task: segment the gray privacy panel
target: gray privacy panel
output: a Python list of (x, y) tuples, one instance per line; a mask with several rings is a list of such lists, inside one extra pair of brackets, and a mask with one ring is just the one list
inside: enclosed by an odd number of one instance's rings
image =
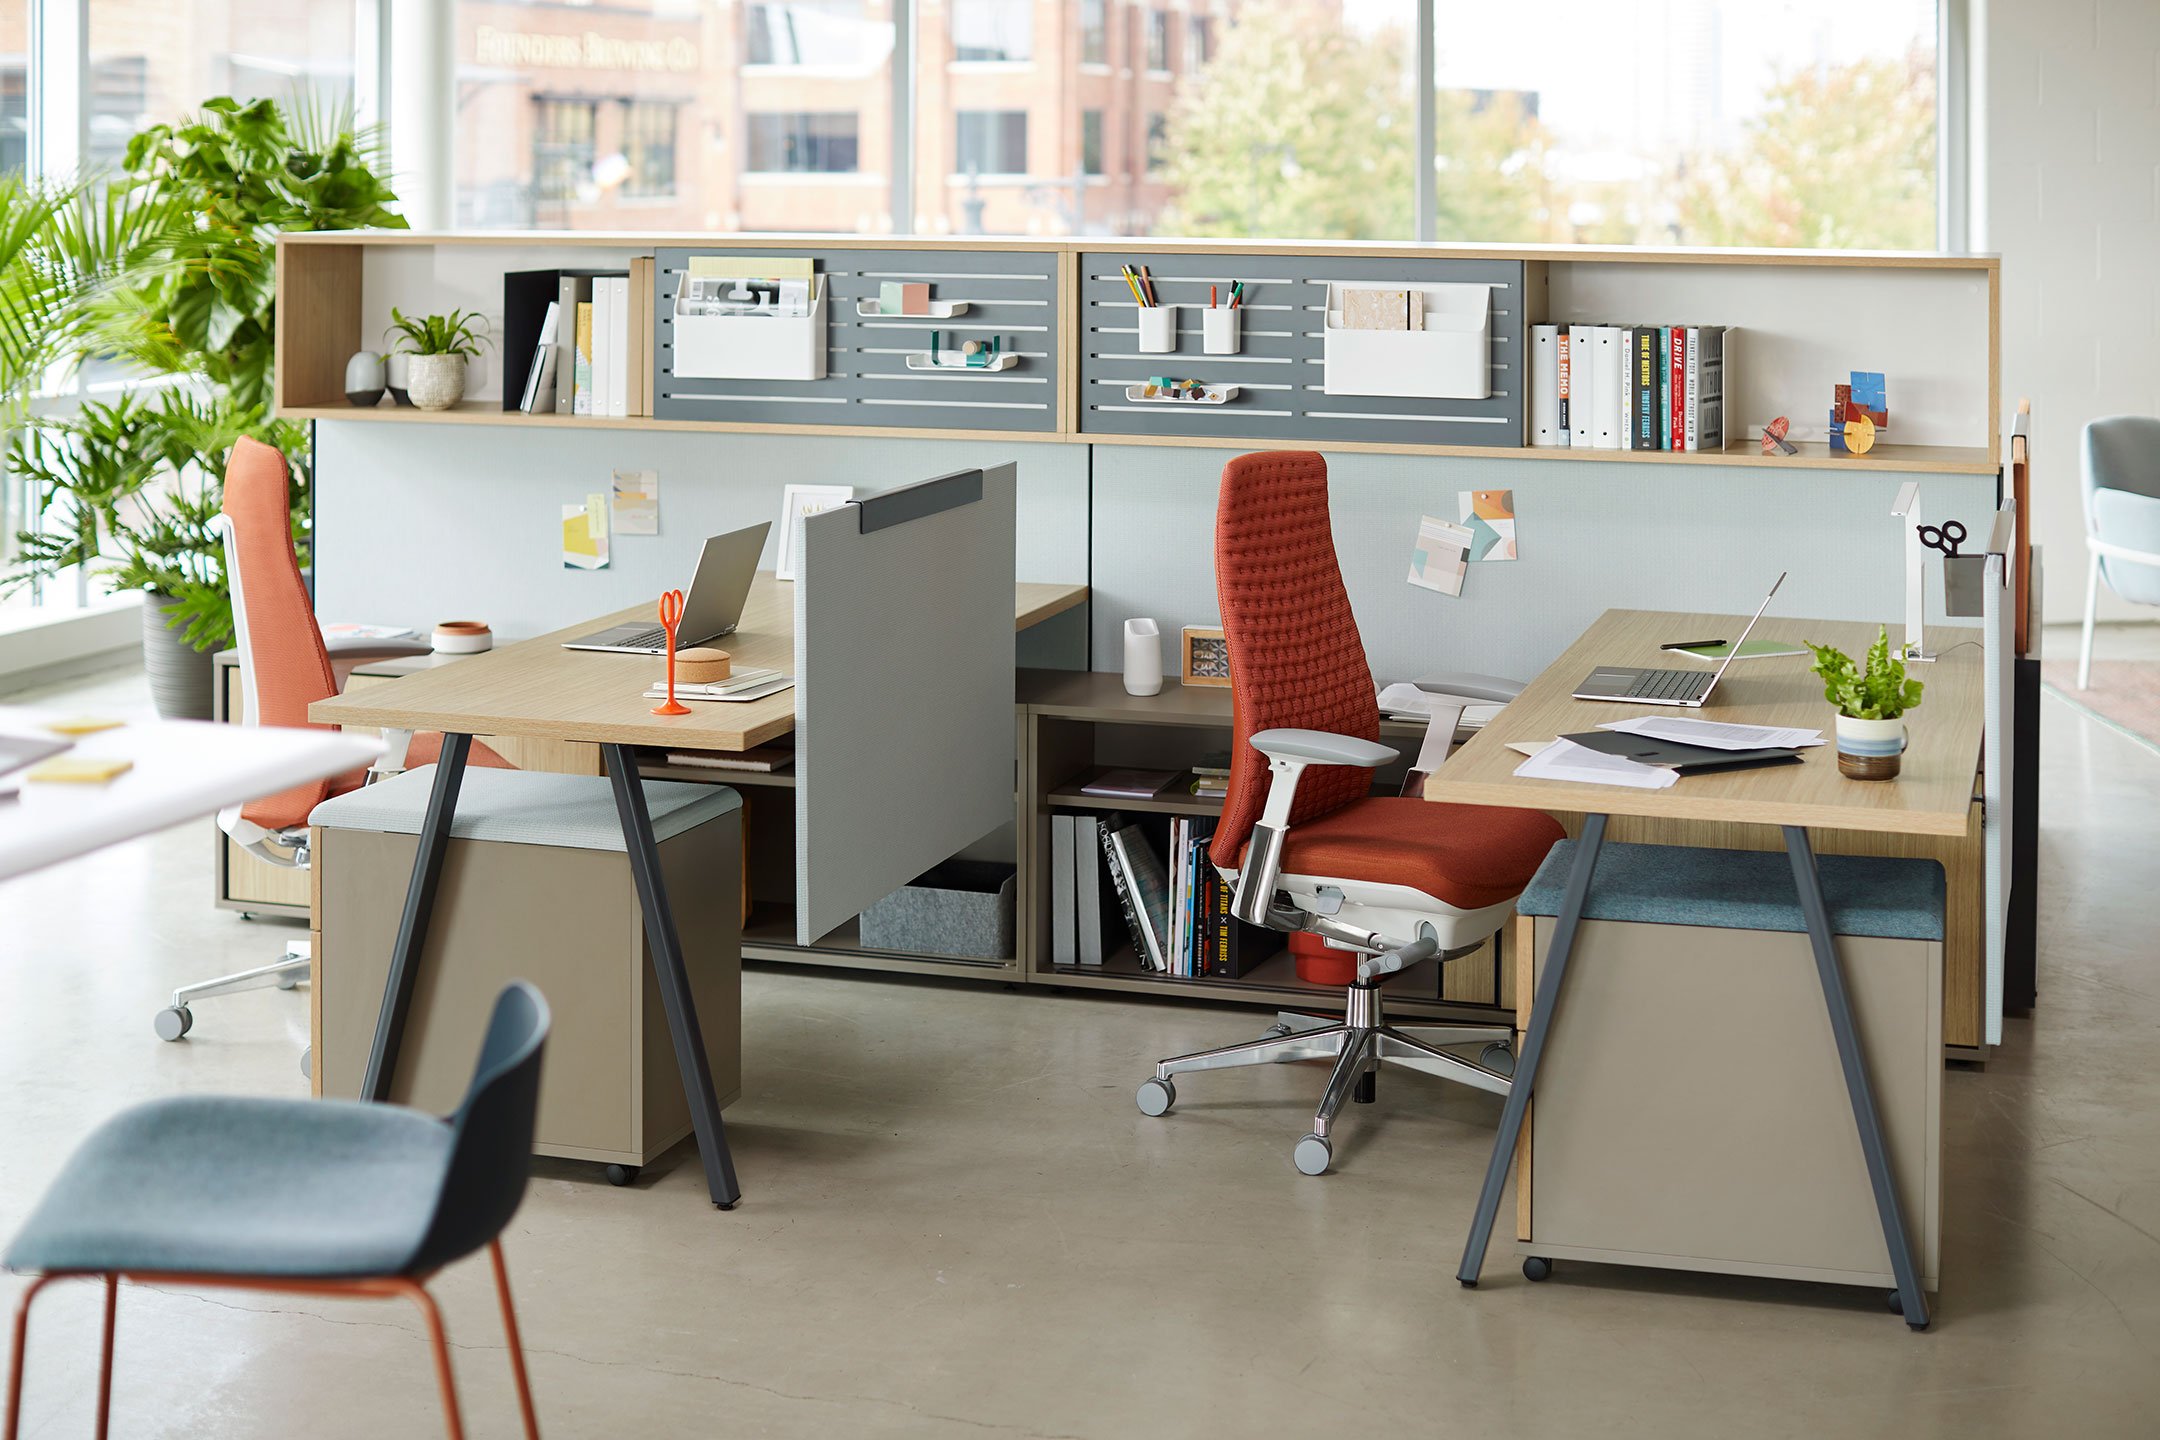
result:
[[(326, 421), (316, 423), (315, 559), (318, 611), (325, 619), (428, 627), (448, 618), (484, 618), (505, 638), (527, 637), (650, 600), (662, 590), (687, 583), (705, 537), (778, 517), (787, 483), (847, 484), (864, 494), (966, 467), (1018, 464), (1017, 574), (1026, 581), (1087, 581), (1088, 457), (1085, 446), (1022, 439), (982, 441), (680, 432), (522, 425), (514, 415), (500, 425), (422, 425)], [(660, 534), (612, 536), (610, 569), (567, 571), (560, 561), (560, 507), (608, 490), (613, 469), (653, 470), (660, 479)], [(777, 558), (777, 528), (760, 563), (770, 569)]]
[(1017, 745), (1013, 709), (1014, 469), (1008, 465), (982, 470), (978, 499), (962, 485), (942, 480), (924, 488), (941, 497), (942, 509), (865, 532), (862, 506), (842, 506), (805, 520), (800, 580), (795, 588), (797, 940), (810, 945), (869, 905), (1012, 819)]
[[(1773, 615), (1901, 624), (1903, 596), (1901, 527), (1888, 513), (1900, 481), (1919, 478), (1928, 517), (1962, 519), (1972, 534), (1984, 535), (1995, 505), (1995, 477), (1771, 469), (1632, 462), (1329, 454), (1330, 500), (1337, 553), (1369, 660), (1378, 679), (1390, 682), (1453, 668), (1530, 679), (1609, 607), (1752, 613), (1781, 569), (1791, 573), (1771, 605)], [(1187, 447), (1120, 447), (1099, 451), (1093, 487), (1100, 521), (1095, 529), (1091, 600), (1094, 668), (1118, 668), (1123, 622), (1135, 616), (1155, 618), (1166, 636), (1166, 664), (1174, 673), (1179, 627), (1220, 623), (1213, 578), (1213, 524), (1224, 453)], [(1460, 598), (1413, 586), (1406, 581), (1420, 515), (1457, 520), (1459, 491), (1498, 486), (1514, 490), (1521, 560), (1471, 564)], [(1930, 573), (1930, 623), (1941, 623), (1939, 567)]]
[[(1337, 442), (1519, 446), (1524, 443), (1524, 266), (1510, 261), (1181, 254), (1144, 256), (1161, 303), (1177, 307), (1175, 353), (1138, 352), (1134, 299), (1118, 267), (1144, 257), (1097, 250), (1080, 254), (1080, 430), (1092, 434), (1285, 438), (1315, 445)], [(1492, 293), (1491, 399), (1469, 400), (1330, 395), (1323, 393), (1323, 334), (1329, 283), (1485, 283)], [(1162, 375), (1240, 386), (1240, 395), (1221, 406), (1143, 404), (1127, 401), (1124, 387)], [(1233, 279), (1246, 282), (1240, 354), (1228, 356), (1202, 354), (1202, 317), (1212, 284), (1224, 298)]]
[[(1058, 330), (1057, 253), (1052, 251), (950, 251), (815, 249), (784, 252), (811, 258), (826, 283), (829, 349), (826, 378), (814, 381), (677, 378), (673, 372), (673, 305), (692, 256), (743, 253), (722, 247), (710, 250), (656, 249), (655, 414), (664, 418), (724, 422), (1052, 432), (1056, 431)], [(906, 356), (927, 350), (933, 328), (956, 341), (1000, 335), (1021, 360), (1005, 371), (909, 371)], [(885, 281), (929, 281), (936, 301), (967, 301), (967, 313), (952, 319), (859, 316), (858, 301), (876, 300)]]

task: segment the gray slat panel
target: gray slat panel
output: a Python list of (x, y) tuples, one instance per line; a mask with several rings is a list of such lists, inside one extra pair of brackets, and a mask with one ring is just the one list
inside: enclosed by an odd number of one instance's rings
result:
[[(722, 422), (1050, 432), (1056, 429), (1058, 333), (1057, 254), (1049, 251), (788, 250), (785, 254), (811, 257), (828, 288), (828, 378), (812, 382), (676, 378), (672, 366), (672, 308), (691, 256), (741, 253), (720, 245), (711, 249), (661, 248), (656, 251), (655, 415), (666, 418)], [(1017, 366), (994, 373), (921, 373), (905, 369), (905, 354), (926, 349), (932, 327), (958, 339), (999, 334), (1023, 357)], [(858, 316), (857, 301), (876, 298), (884, 280), (929, 280), (935, 299), (968, 301), (968, 313), (946, 321)]]
[[(1320, 447), (1332, 442), (1517, 446), (1524, 444), (1525, 366), (1523, 265), (1512, 261), (1134, 254), (1100, 250), (1080, 255), (1081, 388), (1079, 429), (1092, 434), (1282, 438)], [(1486, 283), (1492, 286), (1492, 397), (1482, 401), (1328, 395), (1323, 392), (1322, 355), (1327, 286), (1331, 282)], [(1139, 354), (1134, 340), (1134, 302), (1118, 266), (1145, 259), (1162, 303), (1183, 306), (1178, 315), (1178, 349), (1172, 354)], [(1139, 407), (1125, 401), (1123, 387), (1159, 374), (1241, 386), (1239, 397), (1220, 407)], [(1225, 291), (1236, 278), (1246, 281), (1241, 354), (1212, 357), (1201, 352), (1201, 317), (1211, 284)]]

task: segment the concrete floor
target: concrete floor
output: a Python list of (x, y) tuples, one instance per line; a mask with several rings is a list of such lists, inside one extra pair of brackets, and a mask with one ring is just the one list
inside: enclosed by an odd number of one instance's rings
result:
[[(506, 1241), (547, 1435), (1251, 1437), (1372, 1431), (1493, 1436), (1979, 1436), (2160, 1434), (2160, 984), (2150, 905), (2160, 873), (2160, 755), (2050, 699), (2046, 704), (2041, 1005), (1986, 1069), (1947, 1075), (1944, 1283), (1932, 1332), (1910, 1335), (1870, 1292), (1573, 1265), (1532, 1288), (1499, 1243), (1474, 1294), (1451, 1279), (1499, 1107), (1486, 1097), (1403, 1074), (1345, 1122), (1334, 1175), (1309, 1181), (1287, 1164), (1323, 1077), (1301, 1066), (1195, 1080), (1165, 1122), (1138, 1115), (1131, 1092), (1156, 1057), (1254, 1034), (1256, 1013), (759, 969), (746, 977), (746, 1095), (728, 1116), (748, 1199), (731, 1215), (709, 1208), (694, 1159), (682, 1150), (630, 1191), (611, 1190), (588, 1168), (544, 1162)], [(270, 959), (281, 934), (210, 908), (207, 828), (194, 825), (0, 887), (0, 1232), (12, 1232), (84, 1132), (125, 1104), (206, 1089), (299, 1096), (306, 995), (264, 992), (205, 1002), (185, 1044), (160, 1045), (149, 1020), (172, 984)], [(396, 1306), (127, 1290), (122, 1300), (114, 1427), (122, 1435), (349, 1438), (442, 1433), (418, 1316)], [(87, 1434), (95, 1374), (97, 1292), (85, 1284), (48, 1294), (32, 1337), (25, 1435)], [(465, 1262), (439, 1279), (472, 1435), (518, 1433), (485, 1263)], [(65, 703), (104, 710), (141, 704), (139, 676), (68, 687)], [(21, 1282), (0, 1275), (0, 1302), (11, 1309)]]

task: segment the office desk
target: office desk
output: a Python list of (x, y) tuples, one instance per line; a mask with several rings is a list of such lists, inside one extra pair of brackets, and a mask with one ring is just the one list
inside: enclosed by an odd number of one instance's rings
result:
[[(1788, 852), (1906, 1322), (1922, 1329), (1928, 1315), (1911, 1240), (1892, 1181), (1878, 1117), (1819, 885), (1808, 827), (1909, 836), (1958, 836), (1967, 833), (1982, 739), (1982, 655), (1975, 632), (1938, 633), (1943, 659), (1913, 669), (1927, 687), (1921, 707), (1906, 716), (1911, 736), (1900, 779), (1889, 782), (1850, 781), (1838, 774), (1833, 744), (1810, 749), (1798, 765), (1683, 778), (1669, 789), (1651, 790), (1518, 778), (1512, 773), (1523, 759), (1507, 742), (1543, 740), (1643, 713), (1689, 714), (1682, 709), (1572, 700), (1571, 692), (1597, 664), (1687, 665), (1659, 655), (1658, 644), (1675, 639), (1737, 632), (1745, 617), (1610, 610), (1427, 782), (1427, 800), (1527, 808), (1581, 815), (1581, 834), (1545, 966), (1536, 987), (1509, 1094), (1457, 1279), (1476, 1284), (1510, 1164), (1514, 1156), (1609, 816), (1780, 828)], [(1705, 719), (1832, 730), (1834, 715), (1804, 657), (1741, 661), (1729, 668)], [(1831, 642), (1856, 655), (1875, 638), (1875, 626), (1765, 618), (1756, 633), (1765, 638)]]
[[(789, 733), (796, 723), (795, 690), (744, 703), (695, 702), (684, 716), (656, 716), (642, 690), (663, 671), (655, 657), (563, 650), (561, 643), (616, 623), (650, 618), (651, 608), (643, 606), (316, 703), (309, 712), (315, 723), (442, 731), (444, 738), (361, 1092), (363, 1099), (388, 1099), (466, 762), (475, 734), (595, 744), (610, 780), (711, 1199), (722, 1209), (733, 1208), (740, 1195), (647, 811), (635, 753), (640, 745), (737, 752)], [(720, 642), (740, 664), (795, 673), (794, 591), (761, 571), (753, 586), (738, 630)], [(1086, 586), (1023, 584), (1015, 587), (1015, 628), (1024, 628), (1086, 601)]]

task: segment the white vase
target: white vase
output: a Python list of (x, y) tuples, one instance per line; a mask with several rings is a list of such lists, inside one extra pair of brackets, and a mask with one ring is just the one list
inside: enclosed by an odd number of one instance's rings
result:
[(1152, 696), (1160, 693), (1163, 685), (1162, 642), (1159, 626), (1153, 619), (1129, 619), (1124, 625), (1124, 687), (1133, 696)]
[(1895, 779), (1901, 770), (1902, 755), (1909, 741), (1909, 734), (1903, 719), (1863, 719), (1838, 714), (1835, 727), (1839, 770), (1847, 778), (1867, 780)]
[(386, 386), (394, 403), (399, 406), (409, 406), (411, 402), (407, 389), (409, 377), (409, 364), (411, 357), (403, 352), (391, 352), (384, 359)]
[(466, 358), (460, 354), (412, 355), (408, 363), (408, 393), (413, 405), (423, 410), (440, 411), (454, 407), (464, 397), (466, 381)]
[(371, 407), (378, 404), (386, 387), (386, 373), (383, 358), (379, 353), (362, 349), (350, 358), (345, 371), (344, 392), (349, 404), (361, 407)]

